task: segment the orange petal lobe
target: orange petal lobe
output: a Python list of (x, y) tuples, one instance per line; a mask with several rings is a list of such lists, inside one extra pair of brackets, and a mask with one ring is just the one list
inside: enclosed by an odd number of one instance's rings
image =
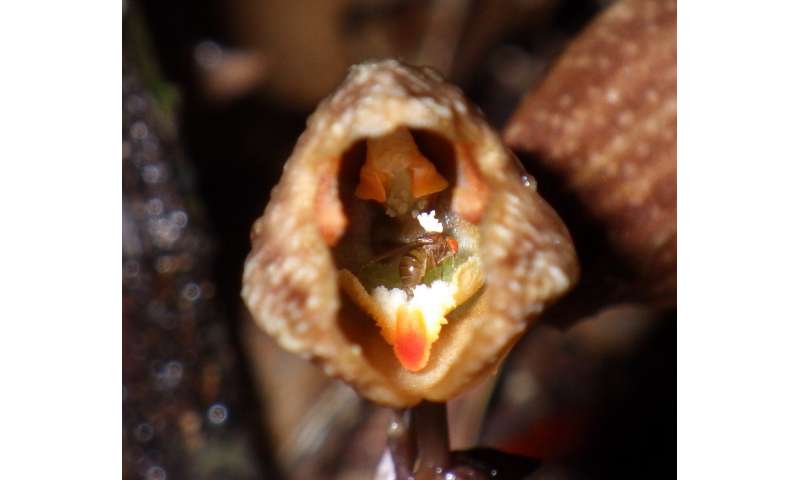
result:
[(375, 169), (371, 162), (367, 162), (362, 168), (360, 172), (360, 181), (355, 192), (355, 197), (365, 200), (374, 200), (382, 203), (386, 201), (386, 192), (380, 175)]
[(415, 372), (424, 368), (427, 364), (429, 359), (431, 346), (432, 342), (428, 339), (422, 312), (416, 309), (412, 310), (404, 308), (401, 308), (398, 312), (397, 322), (394, 343), (394, 352), (403, 367), (410, 371)]
[(453, 209), (461, 217), (472, 223), (479, 223), (489, 198), (489, 188), (482, 178), (481, 174), (476, 166), (466, 145), (457, 145), (456, 148), (459, 159), (457, 180), (453, 195)]
[(434, 165), (423, 156), (413, 157), (410, 163), (411, 185), (412, 194), (414, 198), (420, 198), (443, 190), (448, 187), (448, 182), (437, 171)]
[(317, 226), (327, 245), (332, 246), (336, 243), (343, 234), (347, 226), (347, 220), (338, 193), (338, 187), (337, 174), (339, 166), (338, 160), (331, 166), (331, 173), (324, 175), (315, 196), (315, 205), (316, 211), (320, 213), (316, 218)]

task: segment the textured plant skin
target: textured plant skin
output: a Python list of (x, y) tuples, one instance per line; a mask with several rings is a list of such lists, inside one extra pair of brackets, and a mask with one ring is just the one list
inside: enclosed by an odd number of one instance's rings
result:
[[(343, 379), (369, 400), (392, 407), (409, 407), (423, 400), (446, 401), (494, 370), (516, 340), (545, 307), (567, 291), (578, 279), (578, 263), (569, 233), (553, 209), (537, 194), (535, 184), (518, 168), (518, 163), (496, 134), (456, 88), (445, 83), (437, 73), (389, 60), (356, 65), (337, 92), (322, 102), (310, 119), (262, 216), (252, 227), (252, 250), (245, 264), (242, 295), (257, 324), (275, 338), (282, 347), (319, 363), (327, 374)], [(485, 286), (468, 306), (451, 315), (434, 347), (428, 366), (418, 372), (407, 371), (400, 365), (374, 323), (340, 292), (332, 250), (349, 226), (358, 223), (360, 218), (350, 218), (341, 204), (337, 176), (343, 153), (357, 141), (386, 134), (400, 126), (432, 132), (450, 142), (455, 153), (455, 182), (452, 200), (452, 211), (478, 226), (481, 242), (479, 257), (485, 271)]]
[(504, 133), (505, 141), (516, 150), (534, 154), (546, 169), (560, 175), (591, 215), (600, 223), (617, 253), (633, 267), (643, 281), (646, 296), (656, 303), (668, 305), (675, 303), (676, 268), (676, 6), (674, 1), (624, 0), (613, 5), (593, 22), (568, 48), (542, 83), (531, 91), (513, 116)]

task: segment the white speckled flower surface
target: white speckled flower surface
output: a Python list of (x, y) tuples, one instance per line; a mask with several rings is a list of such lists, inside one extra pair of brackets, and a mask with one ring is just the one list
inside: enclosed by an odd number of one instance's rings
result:
[(521, 103), (505, 130), (505, 141), (515, 150), (535, 154), (545, 168), (561, 177), (596, 222), (600, 224), (614, 248), (638, 274), (633, 290), (644, 290), (646, 298), (657, 304), (674, 305), (676, 300), (677, 219), (677, 134), (676, 78), (677, 74), (676, 1), (625, 0), (617, 2), (600, 15), (564, 52), (542, 83), (534, 87)]

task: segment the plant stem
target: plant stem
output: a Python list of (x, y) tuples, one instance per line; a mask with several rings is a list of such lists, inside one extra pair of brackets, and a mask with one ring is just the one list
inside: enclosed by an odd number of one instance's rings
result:
[(416, 444), (414, 436), (413, 425), (410, 421), (410, 410), (393, 410), (393, 415), (390, 421), (387, 433), (387, 444), (394, 466), (396, 480), (407, 480), (413, 478), (412, 474), (416, 455)]
[(449, 466), (449, 440), (446, 403), (423, 402), (411, 409), (411, 424), (416, 432), (417, 466), (414, 479), (419, 480), (430, 480), (436, 478), (438, 474)]
[(405, 410), (394, 410), (387, 432), (387, 446), (393, 465), (396, 480), (432, 480), (440, 478), (440, 474), (449, 467), (450, 459), (447, 408), (445, 403), (422, 402), (415, 407)]

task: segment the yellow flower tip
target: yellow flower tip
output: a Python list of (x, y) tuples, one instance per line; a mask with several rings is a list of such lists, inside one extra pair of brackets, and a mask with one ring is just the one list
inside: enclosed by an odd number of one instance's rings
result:
[(431, 346), (438, 336), (428, 331), (422, 311), (415, 308), (399, 308), (393, 348), (395, 355), (402, 366), (409, 371), (416, 372), (425, 368), (429, 362)]

